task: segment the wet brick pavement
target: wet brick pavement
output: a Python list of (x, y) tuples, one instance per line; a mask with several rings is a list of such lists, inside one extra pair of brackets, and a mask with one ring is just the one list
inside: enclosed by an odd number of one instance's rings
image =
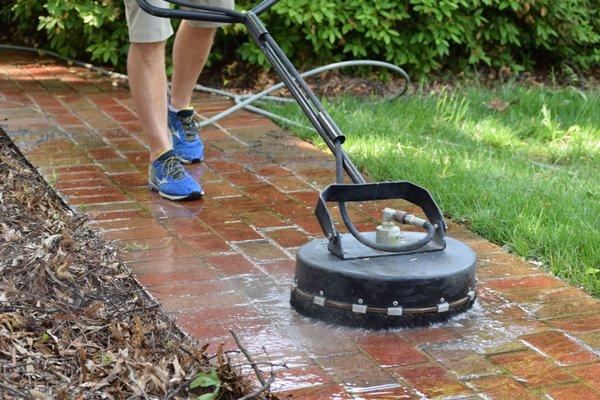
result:
[[(147, 151), (143, 136), (126, 87), (115, 85), (111, 80), (51, 60), (20, 53), (0, 52), (0, 125), (58, 193), (78, 211), (87, 213), (101, 233), (122, 249), (125, 260), (138, 278), (187, 332), (199, 339), (214, 342), (221, 340), (233, 348), (227, 329), (234, 328), (260, 360), (287, 364), (290, 369), (280, 369), (274, 389), (293, 398), (324, 399), (484, 398), (489, 399), (600, 399), (600, 302), (451, 222), (449, 234), (470, 244), (478, 252), (479, 299), (472, 310), (444, 324), (426, 328), (373, 333), (331, 326), (301, 317), (289, 309), (288, 298), (297, 247), (321, 233), (313, 212), (317, 190), (333, 180), (333, 158), (260, 117), (243, 111), (202, 132), (207, 145), (207, 161), (188, 170), (205, 185), (206, 197), (200, 201), (172, 204), (146, 189)], [(218, 97), (198, 94), (194, 102), (198, 112), (207, 117), (230, 106), (230, 102)], [(370, 204), (352, 209), (358, 225), (371, 223), (378, 217), (380, 205)]]

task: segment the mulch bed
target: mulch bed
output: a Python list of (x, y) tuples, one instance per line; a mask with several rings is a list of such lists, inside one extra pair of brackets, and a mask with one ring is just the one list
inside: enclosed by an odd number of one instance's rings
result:
[[(265, 398), (264, 392), (253, 395), (254, 384), (229, 363), (228, 354), (220, 350), (210, 357), (206, 352), (207, 346), (202, 346), (185, 336), (146, 293), (119, 259), (118, 252), (89, 228), (85, 217), (69, 210), (28, 163), (4, 134), (0, 131), (0, 398), (86, 399), (91, 398), (121, 399), (132, 398), (170, 399), (193, 398), (214, 391), (215, 371), (220, 383), (218, 399), (251, 398)], [(190, 389), (190, 385), (199, 375), (205, 387)]]

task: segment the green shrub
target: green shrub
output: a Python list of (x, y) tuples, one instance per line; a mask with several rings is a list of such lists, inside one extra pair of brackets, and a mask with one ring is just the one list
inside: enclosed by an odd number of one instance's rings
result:
[[(124, 62), (127, 50), (127, 28), (120, 0), (105, 0), (101, 1), (87, 0), (47, 0), (43, 1), (33, 0), (17, 0), (8, 2), (1, 12), (6, 15), (10, 15), (10, 19), (15, 23), (18, 35), (31, 38), (34, 45), (48, 48), (68, 57), (78, 57), (116, 66)], [(37, 30), (41, 34), (34, 34)]]
[[(331, 0), (282, 0), (265, 17), (266, 23), (284, 50), (301, 66), (353, 58), (383, 59), (405, 67), (413, 74), (421, 74), (444, 69), (457, 70), (479, 65), (519, 72), (541, 66), (567, 66), (577, 69), (586, 69), (599, 64), (600, 58), (600, 10), (595, 0)], [(19, 36), (27, 36), (37, 45), (47, 47), (69, 56), (89, 59), (117, 66), (123, 66), (127, 47), (127, 32), (121, 0), (10, 0), (0, 10), (0, 21), (15, 24)], [(212, 59), (231, 61), (237, 57), (265, 67), (268, 62), (254, 45), (248, 42), (243, 26), (230, 26), (218, 39)], [(248, 8), (257, 1), (238, 0), (239, 8)]]

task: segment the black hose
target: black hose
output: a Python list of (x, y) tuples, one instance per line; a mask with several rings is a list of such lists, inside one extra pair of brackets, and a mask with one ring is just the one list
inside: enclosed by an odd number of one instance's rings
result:
[[(351, 220), (347, 210), (345, 202), (338, 202), (339, 210), (344, 224), (353, 237), (366, 246), (375, 250), (396, 253), (402, 253), (416, 250), (426, 245), (433, 240), (435, 232), (435, 227), (428, 221), (424, 221), (421, 226), (427, 230), (426, 236), (414, 242), (396, 246), (392, 245), (384, 245), (369, 239), (356, 228)], [(336, 183), (343, 184), (343, 167), (342, 146), (339, 140), (335, 144), (336, 172)], [(393, 218), (400, 223), (406, 223), (404, 216), (405, 214), (400, 214), (396, 213)]]

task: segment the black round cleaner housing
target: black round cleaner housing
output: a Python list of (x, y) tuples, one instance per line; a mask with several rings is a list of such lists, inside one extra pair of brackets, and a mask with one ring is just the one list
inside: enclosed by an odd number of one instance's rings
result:
[[(457, 240), (446, 237), (447, 245), (443, 251), (388, 255), (377, 255), (369, 257), (341, 259), (329, 252), (327, 239), (314, 240), (301, 248), (298, 253), (294, 287), (291, 296), (291, 304), (301, 314), (334, 323), (375, 329), (421, 325), (444, 320), (469, 308), (475, 299), (475, 276), (476, 256), (468, 246)], [(355, 251), (365, 250), (363, 246), (348, 233), (342, 237), (348, 249)], [(407, 241), (418, 240), (422, 234), (411, 232), (402, 232)], [(365, 234), (372, 237), (376, 233)]]
[[(320, 195), (315, 213), (327, 238), (315, 240), (302, 247), (298, 252), (294, 285), (291, 295), (291, 305), (303, 315), (339, 324), (374, 329), (424, 325), (444, 320), (471, 307), (476, 297), (476, 255), (466, 244), (445, 235), (445, 225), (441, 212), (427, 191), (409, 182), (383, 182), (385, 183), (341, 184), (330, 185)], [(402, 211), (387, 208), (383, 210), (383, 221), (375, 232), (362, 233), (357, 230), (350, 220), (346, 207), (347, 202), (388, 199), (402, 198), (420, 206), (428, 219), (422, 219)], [(339, 234), (325, 204), (332, 201), (338, 204), (342, 219), (350, 233)], [(402, 231), (397, 224), (404, 224), (422, 228), (426, 232)]]

